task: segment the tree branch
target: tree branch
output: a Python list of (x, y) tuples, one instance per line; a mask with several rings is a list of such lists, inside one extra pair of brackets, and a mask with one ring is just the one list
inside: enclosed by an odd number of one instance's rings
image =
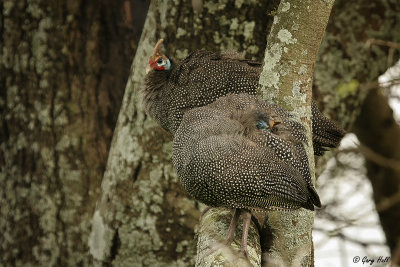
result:
[[(312, 86), (314, 67), (318, 52), (334, 1), (313, 1), (309, 2), (297, 0), (291, 1), (281, 1), (269, 36), (267, 48), (265, 54), (263, 70), (260, 79), (260, 89), (259, 94), (266, 100), (276, 102), (290, 111), (294, 111), (296, 118), (303, 123), (307, 130), (308, 142), (307, 152), (309, 157), (309, 164), (311, 173), (315, 181), (314, 161), (311, 131), (311, 112)], [(274, 236), (269, 253), (269, 259), (291, 264), (313, 266), (312, 230), (314, 213), (304, 209), (300, 209), (289, 212), (282, 212), (278, 211), (268, 212), (268, 223), (273, 230)]]
[(259, 240), (260, 240), (256, 226), (255, 226), (253, 222), (249, 228), (248, 243), (248, 260), (237, 255), (240, 247), (243, 225), (242, 221), (236, 228), (235, 237), (232, 246), (228, 246), (223, 243), (225, 241), (228, 231), (233, 210), (224, 208), (209, 208), (202, 216), (200, 222), (198, 233), (198, 235), (196, 266), (215, 266), (222, 263), (226, 266), (241, 266), (246, 267), (255, 266), (261, 266), (261, 249)]

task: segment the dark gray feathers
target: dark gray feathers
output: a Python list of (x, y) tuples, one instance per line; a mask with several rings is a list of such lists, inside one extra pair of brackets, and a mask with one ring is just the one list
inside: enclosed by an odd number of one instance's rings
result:
[(192, 53), (185, 59), (178, 63), (171, 60), (172, 64), (170, 71), (150, 71), (145, 78), (145, 86), (143, 90), (143, 95), (145, 107), (148, 113), (159, 122), (163, 128), (173, 133), (177, 130), (182, 119), (184, 112), (192, 108), (206, 105), (211, 103), (220, 97), (230, 93), (250, 92), (253, 88), (257, 88), (259, 76), (259, 63), (256, 67), (251, 64), (247, 64), (245, 60), (238, 60), (239, 54), (232, 58), (233, 52), (229, 52), (229, 57), (222, 53), (217, 53), (206, 51), (197, 51)]
[[(308, 161), (304, 146), (306, 139), (303, 126), (292, 120), (290, 115), (278, 106), (267, 103), (247, 94), (230, 94), (206, 106), (193, 109), (186, 112), (180, 125), (175, 134), (173, 149), (173, 160), (179, 177), (183, 185), (190, 195), (208, 205), (235, 208), (260, 209), (277, 208), (292, 209), (302, 207), (313, 210), (315, 205), (321, 207), (318, 196), (312, 184), (308, 165)], [(271, 128), (265, 127), (271, 120), (280, 121)], [(263, 127), (258, 127), (260, 120)]]
[[(233, 51), (221, 52), (197, 51), (192, 53), (180, 62), (175, 62), (171, 59), (171, 66), (170, 70), (152, 70), (145, 76), (145, 85), (143, 89), (143, 95), (145, 108), (150, 115), (159, 122), (162, 127), (174, 134), (181, 122), (184, 112), (196, 107), (204, 106), (213, 102), (218, 98), (226, 95), (230, 93), (247, 93), (252, 95), (256, 95), (261, 68), (261, 64), (250, 60), (243, 59), (240, 54)], [(325, 150), (324, 147), (337, 147), (344, 134), (343, 130), (327, 118), (318, 110), (317, 106), (313, 102), (312, 109), (312, 114), (314, 153), (321, 156)]]

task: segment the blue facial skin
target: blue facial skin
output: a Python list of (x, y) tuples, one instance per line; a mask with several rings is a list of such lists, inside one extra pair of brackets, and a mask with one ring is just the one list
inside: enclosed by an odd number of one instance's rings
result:
[(171, 66), (170, 60), (167, 58), (165, 62), (164, 59), (160, 58), (159, 58), (156, 63), (158, 63), (156, 64), (160, 67), (165, 66), (165, 69), (163, 70), (169, 70)]
[(169, 70), (171, 66), (171, 65), (170, 61), (167, 57), (166, 66), (165, 70)]
[(270, 127), (269, 127), (268, 123), (263, 120), (259, 120), (257, 124), (257, 128), (261, 130), (266, 130), (270, 131)]

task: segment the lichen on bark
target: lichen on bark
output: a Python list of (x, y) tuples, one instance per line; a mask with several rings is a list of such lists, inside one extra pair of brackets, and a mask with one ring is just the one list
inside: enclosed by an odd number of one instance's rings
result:
[[(5, 0), (0, 3), (1, 20), (0, 27), (2, 34), (0, 38), (0, 109), (3, 117), (0, 135), (1, 151), (0, 160), (1, 164), (0, 181), (0, 199), (2, 203), (0, 228), (5, 238), (0, 251), (0, 256), (5, 266), (89, 266), (90, 259), (87, 253), (87, 240), (91, 225), (91, 217), (97, 197), (111, 132), (114, 125), (112, 111), (119, 108), (118, 90), (106, 91), (108, 81), (118, 87), (118, 78), (127, 75), (126, 61), (120, 60), (118, 66), (113, 66), (114, 75), (109, 75), (110, 66), (107, 57), (121, 59), (127, 51), (127, 44), (117, 40), (114, 33), (107, 31), (99, 21), (99, 15), (104, 9), (104, 4), (88, 0), (82, 8), (77, 1), (68, 5), (59, 1), (13, 1)], [(123, 31), (117, 20), (103, 13), (101, 20), (111, 28)], [(115, 10), (121, 2), (109, 1), (107, 10)], [(110, 41), (106, 44), (99, 41), (100, 32), (108, 35)], [(116, 48), (120, 56), (111, 52), (107, 55), (100, 53), (110, 47)], [(85, 48), (84, 57), (80, 52)], [(110, 99), (116, 97), (115, 103)]]
[[(263, 69), (260, 79), (259, 93), (264, 100), (277, 103), (292, 112), (295, 116), (305, 127), (307, 131), (308, 142), (306, 146), (312, 178), (315, 182), (314, 161), (311, 132), (311, 108), (313, 72), (318, 50), (328, 21), (333, 1), (290, 1), (282, 0), (278, 8), (271, 31), (268, 37), (267, 48), (265, 54)], [(278, 262), (282, 264), (308, 266), (313, 265), (312, 239), (311, 234), (313, 223), (314, 213), (303, 209), (287, 212), (276, 211), (267, 213), (268, 218), (267, 222), (272, 229), (274, 236), (268, 254), (269, 261)]]
[[(238, 252), (240, 251), (240, 239), (236, 238), (231, 246), (225, 245), (225, 241), (232, 215), (232, 210), (224, 208), (211, 208), (202, 214), (197, 237), (197, 247), (196, 266), (216, 266), (216, 265), (245, 267), (252, 266), (254, 267), (261, 266), (261, 255), (260, 238), (257, 228), (254, 224), (249, 228), (248, 245), (248, 259), (241, 257)], [(235, 232), (235, 236), (242, 237), (243, 222), (240, 222), (237, 227)]]

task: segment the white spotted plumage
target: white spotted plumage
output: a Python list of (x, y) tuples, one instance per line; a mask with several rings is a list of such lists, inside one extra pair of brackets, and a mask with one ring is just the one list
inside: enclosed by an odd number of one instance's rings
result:
[[(232, 94), (221, 98), (209, 105), (187, 111), (175, 135), (173, 149), (173, 160), (180, 179), (186, 190), (195, 198), (211, 206), (224, 206), (232, 208), (265, 209), (277, 208), (292, 209), (302, 207), (313, 209), (314, 205), (320, 206), (319, 198), (311, 182), (311, 178), (308, 166), (308, 161), (304, 146), (304, 128), (299, 124), (291, 120), (291, 116), (276, 105), (266, 103), (246, 94)], [(252, 115), (262, 113), (281, 121), (274, 133), (256, 128), (257, 118)]]
[[(229, 93), (247, 93), (254, 96), (257, 92), (259, 77), (261, 70), (261, 63), (243, 59), (240, 54), (232, 51), (226, 52), (212, 52), (203, 50), (194, 52), (180, 62), (171, 61), (171, 66), (169, 70), (165, 70), (159, 71), (155, 70), (151, 71), (146, 75), (143, 90), (142, 90), (145, 108), (150, 115), (159, 122), (162, 127), (174, 134), (181, 122), (184, 113), (192, 108), (204, 106)], [(312, 109), (313, 137), (313, 145), (315, 155), (322, 155), (326, 147), (337, 147), (344, 134), (343, 130), (319, 112), (318, 108), (313, 101)]]

